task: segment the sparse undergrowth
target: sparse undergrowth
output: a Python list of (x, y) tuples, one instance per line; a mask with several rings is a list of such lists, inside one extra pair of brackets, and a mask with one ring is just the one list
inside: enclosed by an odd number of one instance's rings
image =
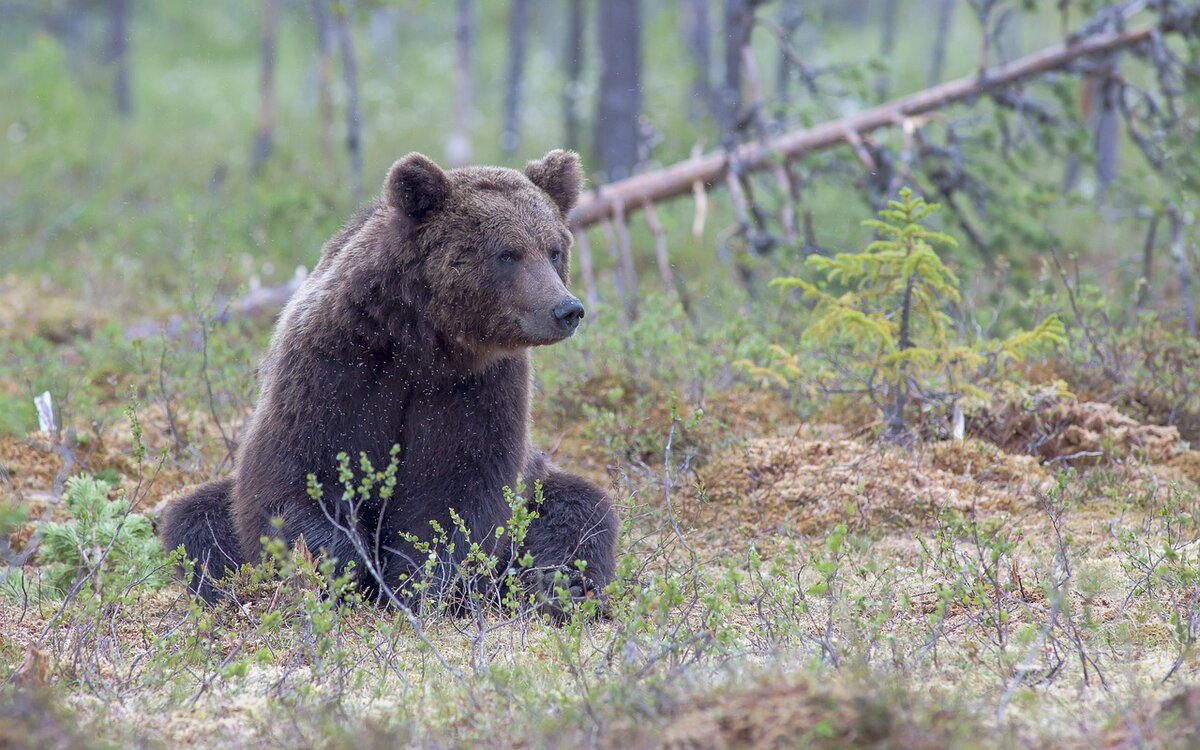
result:
[[(1185, 687), (1196, 679), (1196, 610), (1200, 589), (1200, 511), (1196, 485), (1171, 466), (1111, 457), (1093, 467), (1059, 471), (978, 441), (932, 445), (915, 453), (866, 445), (835, 426), (777, 424), (769, 441), (760, 417), (738, 422), (730, 405), (718, 430), (704, 424), (709, 414), (682, 413), (667, 403), (662, 418), (640, 421), (654, 449), (632, 460), (624, 445), (605, 447), (626, 512), (620, 580), (608, 591), (610, 619), (597, 622), (581, 613), (558, 629), (542, 623), (532, 610), (482, 609), (464, 618), (429, 611), (416, 619), (330, 594), (346, 584), (304, 549), (271, 548), (267, 564), (241, 572), (233, 600), (211, 611), (190, 603), (177, 584), (160, 587), (172, 559), (142, 551), (145, 517), (134, 513), (104, 483), (75, 478), (34, 528), (62, 542), (44, 548), (25, 578), (46, 577), (56, 585), (7, 587), (1, 609), (8, 706), (42, 706), (47, 732), (157, 745), (183, 741), (369, 747), (397, 744), (437, 747), (503, 743), (536, 747), (772, 747), (779, 737), (803, 737), (812, 747), (1087, 747), (1099, 741), (1185, 747), (1192, 695)], [(614, 418), (633, 419), (643, 403), (611, 399)], [(92, 570), (85, 562), (106, 549), (109, 563)], [(49, 704), (30, 696), (50, 689)]]

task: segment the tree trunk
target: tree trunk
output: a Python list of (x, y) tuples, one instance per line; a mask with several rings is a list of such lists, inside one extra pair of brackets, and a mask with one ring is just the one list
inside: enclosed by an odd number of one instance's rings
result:
[(332, 134), (333, 108), (332, 83), (332, 53), (333, 41), (328, 0), (312, 0), (312, 8), (317, 46), (317, 71), (321, 150), (327, 164), (331, 168), (334, 162)]
[(453, 129), (447, 140), (446, 151), (447, 161), (450, 166), (455, 167), (466, 165), (471, 161), (472, 154), (470, 127), (472, 100), (472, 52), (474, 20), (473, 15), (472, 0), (456, 0), (456, 22), (455, 93)]
[(350, 29), (349, 18), (353, 10), (351, 0), (343, 0), (335, 6), (334, 27), (342, 58), (343, 77), (347, 92), (346, 112), (347, 124), (346, 145), (351, 158), (352, 181), (352, 196), (355, 203), (361, 201), (363, 192), (361, 140), (361, 120), (359, 100), (358, 69), (353, 37)]
[(513, 0), (509, 22), (509, 55), (507, 69), (503, 129), (500, 146), (506, 154), (515, 154), (520, 144), (519, 116), (525, 49), (525, 40), (528, 4), (527, 0)]
[(123, 118), (131, 115), (132, 107), (128, 47), (129, 32), (128, 25), (128, 0), (111, 0), (111, 24), (110, 57), (115, 68), (114, 85), (114, 99), (116, 110)]
[(585, 24), (583, 0), (570, 0), (568, 15), (568, 29), (565, 56), (567, 67), (567, 80), (563, 99), (565, 142), (568, 148), (578, 151), (581, 147), (582, 141), (580, 130), (580, 115), (582, 96), (582, 78), (584, 66), (584, 34)]
[(759, 0), (726, 0), (724, 13), (725, 35), (724, 64), (724, 79), (720, 97), (720, 113), (713, 113), (720, 124), (725, 146), (731, 148), (736, 141), (736, 133), (742, 105), (742, 49), (749, 44), (753, 28), (755, 7)]
[(273, 149), (273, 140), (275, 116), (275, 84), (276, 42), (278, 17), (276, 0), (262, 0), (262, 24), (260, 40), (260, 75), (258, 124), (255, 139), (252, 147), (250, 171), (252, 175), (257, 175)]
[(1142, 310), (1150, 298), (1151, 280), (1153, 276), (1153, 256), (1161, 214), (1156, 212), (1151, 219), (1147, 235), (1143, 247), (1142, 273), (1137, 292), (1134, 309), (1138, 311)]
[(785, 105), (790, 102), (790, 93), (793, 63), (792, 58), (784, 47), (791, 45), (794, 35), (803, 22), (803, 14), (796, 0), (785, 0), (780, 9), (778, 22), (781, 33), (779, 42), (781, 46), (776, 77), (776, 94), (779, 101)]
[(641, 89), (640, 0), (605, 0), (599, 3), (598, 30), (601, 69), (595, 132), (595, 152), (604, 183), (632, 176), (638, 158), (639, 124)]
[[(885, 439), (895, 443), (903, 442), (906, 436), (906, 431), (904, 418), (909, 394), (908, 377), (905, 365), (901, 363), (896, 381), (894, 382), (895, 392), (886, 419)], [(911, 319), (912, 301), (915, 283), (915, 276), (910, 276), (906, 283), (901, 310), (901, 317), (898, 335), (898, 348), (901, 353), (912, 348), (911, 331)]]
[(695, 72), (691, 93), (688, 102), (689, 115), (694, 121), (701, 113), (701, 108), (707, 108), (711, 114), (716, 111), (712, 101), (713, 95), (711, 75), (711, 26), (709, 8), (709, 0), (689, 0), (681, 10), (681, 16), (686, 44), (692, 55)]
[(1188, 257), (1184, 247), (1183, 226), (1183, 221), (1177, 208), (1174, 204), (1169, 204), (1167, 208), (1167, 214), (1171, 227), (1171, 254), (1176, 263), (1180, 287), (1180, 293), (1186, 329), (1189, 336), (1195, 337), (1197, 333), (1197, 323), (1192, 288), (1192, 273)]
[(933, 86), (940, 82), (942, 78), (945, 61), (947, 43), (952, 24), (953, 16), (956, 0), (939, 0), (938, 9), (937, 28), (932, 49), (930, 68), (927, 78), (927, 86)]
[[(880, 55), (886, 65), (891, 65), (895, 45), (898, 10), (898, 0), (884, 0), (883, 7), (883, 16), (881, 20), (881, 32)], [(890, 89), (890, 71), (885, 70), (877, 76), (875, 85), (876, 101), (881, 102), (886, 100)]]

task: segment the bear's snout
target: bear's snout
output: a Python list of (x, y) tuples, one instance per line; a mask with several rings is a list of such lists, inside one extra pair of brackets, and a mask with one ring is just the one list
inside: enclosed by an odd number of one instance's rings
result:
[(585, 310), (581, 302), (572, 296), (561, 301), (553, 308), (552, 315), (558, 326), (564, 331), (573, 332), (585, 314)]

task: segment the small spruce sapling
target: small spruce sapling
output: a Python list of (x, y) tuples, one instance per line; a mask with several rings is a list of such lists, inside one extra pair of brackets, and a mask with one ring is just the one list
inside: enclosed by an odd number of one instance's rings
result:
[[(836, 372), (817, 372), (814, 385), (818, 391), (866, 396), (882, 413), (886, 440), (903, 443), (909, 435), (906, 418), (911, 403), (952, 405), (963, 396), (983, 397), (979, 385), (1011, 363), (1021, 361), (1039, 349), (1065, 344), (1065, 331), (1057, 315), (1050, 315), (1031, 331), (1020, 331), (1004, 339), (963, 341), (949, 313), (961, 300), (958, 277), (944, 264), (934, 247), (955, 247), (954, 238), (927, 228), (922, 222), (938, 208), (906, 188), (875, 219), (863, 222), (878, 235), (862, 252), (810, 257), (805, 264), (824, 280), (810, 281), (796, 276), (773, 279), (772, 285), (785, 289), (798, 289), (815, 304), (815, 320), (806, 330), (803, 337), (840, 364)], [(772, 347), (778, 363), (768, 367), (740, 362), (753, 374), (786, 384), (803, 376), (799, 358), (781, 347)]]
[(38, 552), (42, 568), (50, 585), (66, 593), (81, 577), (98, 568), (92, 576), (96, 586), (102, 585), (109, 574), (119, 573), (141, 580), (152, 588), (167, 584), (169, 567), (147, 517), (130, 511), (129, 504), (122, 494), (115, 500), (107, 499), (112, 487), (107, 482), (87, 475), (78, 475), (66, 480), (64, 500), (70, 515), (68, 520), (47, 522)]

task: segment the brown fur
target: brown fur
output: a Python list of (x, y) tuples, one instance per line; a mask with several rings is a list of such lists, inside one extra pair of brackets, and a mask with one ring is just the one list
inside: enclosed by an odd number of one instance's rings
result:
[[(509, 519), (501, 488), (516, 486), (518, 474), (544, 484), (544, 500), (525, 545), (539, 568), (571, 567), (576, 559), (586, 560), (590, 584), (603, 587), (614, 574), (616, 516), (603, 493), (583, 480), (557, 472), (529, 447), (530, 347), (559, 341), (573, 332), (583, 307), (566, 291), (571, 235), (564, 219), (578, 197), (582, 178), (576, 155), (556, 150), (524, 171), (483, 167), (443, 171), (423, 155), (409, 154), (390, 168), (381, 198), (359, 214), (325, 245), (320, 263), (283, 312), (261, 369), (261, 394), (240, 446), (233, 479), (207, 485), (168, 507), (163, 536), (168, 549), (181, 544), (199, 564), (191, 588), (211, 602), (212, 584), (233, 562), (258, 560), (261, 538), (279, 535), (290, 544), (303, 534), (309, 548), (357, 565), (363, 587), (394, 586), (400, 575), (414, 573), (415, 552), (398, 538), (402, 532), (427, 537), (431, 519), (451, 530), (450, 509), (456, 509), (479, 540)], [(344, 450), (356, 465), (361, 452), (381, 468), (393, 443), (400, 446), (396, 493), (386, 504), (376, 501), (356, 515), (357, 532), (369, 541), (373, 559), (364, 560), (350, 542), (333, 496), (339, 496), (335, 455)], [(312, 471), (329, 496), (325, 509), (306, 494), (306, 476)], [(448, 566), (462, 558), (466, 545), (459, 544)]]

